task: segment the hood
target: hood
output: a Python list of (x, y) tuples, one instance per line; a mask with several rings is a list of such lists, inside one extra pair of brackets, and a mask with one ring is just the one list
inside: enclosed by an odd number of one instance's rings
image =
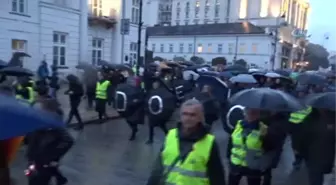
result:
[(210, 127), (208, 125), (204, 124), (203, 123), (199, 124), (199, 128), (193, 133), (191, 135), (185, 136), (182, 134), (181, 129), (181, 122), (179, 122), (177, 127), (178, 131), (178, 136), (180, 140), (188, 141), (191, 142), (195, 142), (199, 140), (205, 136), (206, 135), (210, 133)]

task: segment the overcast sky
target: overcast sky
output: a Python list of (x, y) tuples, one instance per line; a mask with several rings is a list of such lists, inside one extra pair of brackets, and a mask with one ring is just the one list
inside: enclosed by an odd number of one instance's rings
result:
[[(330, 51), (336, 51), (336, 0), (310, 0), (311, 8), (311, 12), (308, 22), (309, 20), (308, 27), (309, 25), (308, 31), (308, 35), (311, 34), (311, 38), (310, 41), (314, 43), (323, 45)], [(329, 36), (329, 40), (324, 40), (324, 35), (326, 34), (330, 35)]]

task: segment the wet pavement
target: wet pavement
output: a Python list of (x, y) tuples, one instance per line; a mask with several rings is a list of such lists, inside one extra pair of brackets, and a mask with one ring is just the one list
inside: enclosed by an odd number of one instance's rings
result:
[[(141, 185), (146, 184), (153, 162), (157, 156), (165, 135), (158, 128), (156, 131), (155, 141), (153, 145), (149, 145), (145, 144), (148, 133), (148, 129), (146, 125), (140, 126), (140, 131), (136, 140), (132, 142), (128, 141), (129, 131), (126, 122), (122, 119), (107, 122), (108, 123), (101, 125), (89, 125), (85, 127), (84, 131), (80, 133), (74, 131), (70, 131), (76, 139), (76, 144), (66, 156), (62, 162), (61, 170), (69, 179), (69, 185), (136, 185)], [(278, 168), (274, 170), (273, 177), (273, 185), (307, 185), (305, 170), (300, 170), (293, 173), (291, 165), (293, 158), (292, 150), (288, 141), (284, 147), (284, 151)], [(27, 184), (23, 173), (26, 163), (24, 159), (24, 148), (19, 151), (16, 161), (12, 165), (12, 175), (18, 185), (22, 185)], [(220, 124), (217, 123), (212, 130), (217, 137), (218, 142), (221, 147), (221, 152), (223, 161), (226, 168), (225, 149), (228, 135), (223, 130)], [(331, 185), (331, 182), (324, 185)], [(331, 181), (329, 177), (326, 181)], [(241, 184), (245, 184), (244, 179)]]

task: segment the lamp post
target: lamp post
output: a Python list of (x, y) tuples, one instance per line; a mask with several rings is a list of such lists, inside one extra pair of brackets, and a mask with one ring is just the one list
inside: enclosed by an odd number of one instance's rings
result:
[(277, 58), (277, 49), (279, 38), (278, 39), (279, 35), (279, 29), (281, 28), (282, 24), (281, 22), (280, 22), (282, 18), (286, 18), (285, 17), (284, 13), (283, 15), (277, 17), (276, 20), (276, 24), (274, 32), (274, 38), (273, 42), (274, 42), (273, 52), (271, 60), (271, 69), (274, 70), (276, 58)]
[(143, 0), (139, 0), (139, 14), (138, 31), (138, 39), (137, 56), (136, 71), (136, 75), (139, 76), (140, 63), (141, 57), (140, 58), (141, 52), (141, 41), (142, 25), (143, 25), (142, 18), (142, 12), (143, 4)]

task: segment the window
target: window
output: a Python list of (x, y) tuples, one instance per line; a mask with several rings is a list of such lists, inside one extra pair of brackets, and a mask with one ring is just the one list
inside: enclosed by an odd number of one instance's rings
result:
[(180, 25), (180, 21), (178, 20), (176, 20), (176, 25)]
[(23, 40), (12, 39), (12, 49), (13, 53), (16, 52), (26, 52), (26, 42), (27, 41)]
[(130, 60), (131, 64), (135, 64), (137, 60), (137, 52), (138, 44), (135, 42), (131, 42), (130, 45), (130, 50), (129, 48), (130, 52)]
[(180, 19), (180, 9), (181, 11), (180, 7), (180, 3), (178, 1), (176, 11), (176, 19)]
[(204, 13), (205, 17), (208, 17), (209, 9), (210, 5), (209, 0), (206, 0), (205, 2), (205, 6)]
[(193, 53), (193, 45), (192, 44), (188, 44), (188, 53)]
[(198, 44), (197, 51), (198, 53), (202, 53), (203, 51), (203, 49), (202, 44)]
[(219, 0), (216, 0), (215, 3), (215, 7), (214, 14), (215, 12), (215, 17), (219, 17), (220, 5), (220, 4)]
[(131, 22), (134, 23), (138, 23), (140, 21), (139, 18), (139, 8), (140, 4), (139, 1), (141, 0), (132, 0), (132, 13)]
[(245, 43), (240, 43), (239, 46), (239, 53), (245, 53), (246, 49), (246, 47)]
[(155, 49), (156, 45), (154, 44), (152, 44), (152, 51), (155, 52)]
[(196, 1), (195, 6), (195, 18), (199, 18), (199, 15), (200, 3), (199, 1)]
[(223, 45), (222, 44), (218, 44), (217, 53), (222, 53)]
[(103, 39), (93, 38), (92, 43), (92, 64), (94, 65), (98, 65), (100, 60), (102, 59), (103, 47)]
[(247, 14), (248, 3), (247, 1), (249, 0), (241, 0), (240, 4), (239, 13), (239, 18), (242, 19), (246, 18)]
[(208, 24), (209, 20), (208, 19), (204, 19), (204, 24)]
[(65, 66), (66, 64), (66, 44), (67, 34), (58, 32), (54, 32), (53, 35), (53, 65), (60, 66)]
[(160, 52), (163, 53), (164, 51), (164, 44), (160, 44)]
[(234, 44), (233, 43), (229, 43), (228, 46), (228, 52), (229, 54), (233, 54), (234, 50)]
[(182, 53), (184, 52), (184, 44), (182, 43), (180, 43), (179, 48), (179, 52)]
[(12, 12), (22, 13), (22, 14), (26, 13), (26, 7), (27, 6), (26, 2), (27, 4), (26, 0), (12, 0)]
[(252, 46), (252, 51), (253, 53), (257, 53), (258, 48), (258, 44), (257, 43), (253, 43)]
[(188, 1), (186, 4), (185, 17), (187, 20), (189, 18), (190, 8), (190, 4)]
[(91, 0), (92, 3), (90, 9), (91, 7), (91, 11), (94, 16), (98, 16), (99, 17), (103, 16), (102, 1), (103, 0)]
[(173, 44), (169, 44), (169, 52), (173, 52)]
[(267, 17), (268, 15), (269, 4), (269, 0), (261, 0), (261, 3), (259, 16), (262, 17)]
[(208, 52), (211, 53), (212, 51), (212, 44), (208, 44)]
[(187, 20), (185, 20), (185, 25), (188, 25), (189, 23), (189, 21)]

